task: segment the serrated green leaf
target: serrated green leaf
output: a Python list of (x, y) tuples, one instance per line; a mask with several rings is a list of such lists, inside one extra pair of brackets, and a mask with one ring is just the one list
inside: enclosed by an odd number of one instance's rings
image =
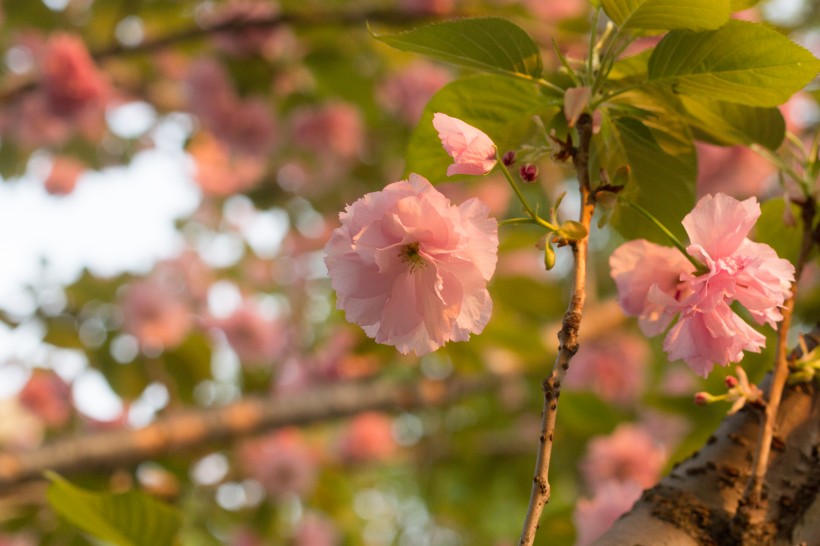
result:
[(444, 150), (432, 124), (433, 113), (440, 112), (455, 117), (485, 132), (497, 146), (500, 153), (518, 147), (526, 134), (534, 128), (531, 117), (550, 109), (558, 110), (555, 101), (542, 96), (535, 85), (495, 75), (480, 75), (457, 80), (444, 87), (431, 99), (411, 137), (406, 154), (407, 172), (415, 172), (428, 178), (434, 183), (445, 179), (445, 173), (452, 160)]
[(728, 21), (730, 14), (730, 0), (603, 0), (602, 4), (605, 12), (616, 24), (624, 28), (651, 30), (666, 30), (681, 29), (704, 30), (717, 29)]
[(786, 126), (783, 116), (779, 109), (773, 107), (765, 108), (685, 96), (681, 94), (680, 99), (688, 114), (688, 121), (698, 139), (714, 144), (728, 146), (758, 144), (775, 151), (784, 139)]
[(457, 20), (433, 24), (394, 34), (373, 35), (375, 38), (397, 49), (418, 53), (456, 65), (488, 72), (499, 73), (537, 81), (542, 76), (543, 66), (538, 46), (526, 32), (512, 22), (499, 18), (488, 17)]
[(667, 239), (656, 227), (629, 207), (619, 204), (623, 201), (635, 202), (650, 212), (678, 237), (686, 237), (680, 221), (691, 209), (695, 201), (695, 183), (697, 171), (697, 158), (690, 132), (679, 113), (681, 108), (674, 98), (640, 92), (629, 92), (618, 99), (626, 102), (640, 104), (649, 112), (656, 115), (638, 119), (607, 110), (603, 110), (601, 131), (593, 140), (593, 172), (601, 167), (611, 174), (627, 164), (630, 168), (630, 181), (621, 193), (611, 216), (611, 224), (627, 239), (643, 238), (667, 245)]
[(734, 20), (717, 30), (704, 32), (672, 31), (657, 45), (649, 61), (648, 72), (650, 81), (669, 86), (677, 93), (758, 106), (778, 106), (812, 80), (820, 69), (820, 62), (808, 51), (777, 32), (760, 24)]
[(181, 516), (176, 510), (139, 491), (129, 491), (125, 493), (109, 493), (88, 491), (75, 486), (55, 473), (48, 473), (47, 477), (51, 480), (47, 493), (48, 502), (58, 514), (82, 530), (98, 538), (119, 546), (168, 546), (173, 545), (181, 525)]

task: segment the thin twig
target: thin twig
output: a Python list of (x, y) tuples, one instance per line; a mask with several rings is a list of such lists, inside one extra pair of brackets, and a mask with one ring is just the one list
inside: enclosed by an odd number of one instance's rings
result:
[[(551, 374), (543, 383), (544, 403), (535, 472), (528, 508), (519, 542), (519, 546), (531, 546), (534, 541), (543, 509), (550, 499), (550, 488), (548, 477), (560, 389), (569, 366), (569, 362), (578, 349), (578, 335), (586, 294), (586, 267), (588, 248), (588, 235), (582, 239), (571, 243), (575, 263), (573, 288), (568, 308), (564, 316), (561, 329), (558, 335), (559, 345)], [(573, 161), (579, 181), (582, 204), (579, 221), (589, 232), (594, 205), (590, 200), (589, 151), (592, 132), (592, 118), (587, 114), (582, 114), (577, 123), (580, 141), (574, 152)]]
[(783, 319), (779, 325), (777, 336), (776, 359), (765, 412), (762, 417), (763, 422), (761, 426), (750, 478), (739, 505), (733, 523), (736, 533), (742, 535), (749, 525), (757, 523), (765, 514), (763, 487), (769, 462), (776, 421), (780, 404), (789, 373), (789, 366), (787, 342), (796, 298), (798, 284), (802, 271), (808, 260), (814, 245), (812, 227), (816, 211), (814, 202), (808, 198), (802, 205), (803, 234), (801, 248), (795, 269), (795, 279), (791, 287), (791, 295), (786, 301), (782, 311)]

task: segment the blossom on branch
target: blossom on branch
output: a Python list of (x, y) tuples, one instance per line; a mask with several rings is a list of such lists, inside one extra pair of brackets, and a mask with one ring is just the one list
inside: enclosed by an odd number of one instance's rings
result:
[(778, 258), (774, 250), (766, 244), (752, 242), (747, 235), (761, 214), (759, 205), (754, 197), (741, 202), (724, 194), (704, 196), (682, 222), (689, 236), (688, 254), (705, 265), (706, 271), (700, 274), (677, 250), (640, 240), (628, 242), (617, 249), (610, 259), (611, 274), (617, 285), (620, 304), (627, 314), (640, 317), (641, 329), (648, 335), (659, 335), (679, 315), (679, 320), (669, 331), (664, 342), (664, 349), (672, 360), (682, 359), (696, 372), (705, 377), (715, 364), (725, 365), (742, 359), (743, 351), (759, 352), (765, 344), (765, 337), (747, 324), (730, 306), (735, 301), (741, 302), (756, 322), (774, 327), (782, 318), (780, 309), (791, 293), (790, 286), (794, 278), (794, 266), (786, 260)]
[(477, 199), (470, 199), (458, 206), (453, 205), (422, 176), (411, 174), (409, 180), (392, 183), (380, 192), (369, 193), (349, 206), (340, 214), (341, 226), (335, 230), (325, 248), (325, 260), (332, 284), (337, 293), (337, 308), (345, 310), (347, 319), (359, 325), (379, 343), (393, 345), (404, 354), (412, 352), (420, 356), (435, 350), (449, 341), (466, 341), (471, 333), (481, 333), (489, 319), (493, 303), (485, 286), (495, 270), (498, 244), (497, 221), (488, 216), (488, 207)]
[(453, 159), (454, 163), (447, 168), (447, 175), (452, 176), (457, 174), (482, 175), (489, 173), (497, 163), (497, 149), (492, 140), (483, 132), (458, 119), (442, 113), (435, 113), (433, 117), (433, 124), (446, 151)]

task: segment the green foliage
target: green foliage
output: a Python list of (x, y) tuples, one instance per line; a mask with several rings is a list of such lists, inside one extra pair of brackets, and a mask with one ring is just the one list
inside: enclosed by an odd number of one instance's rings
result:
[(440, 112), (455, 117), (484, 131), (493, 141), (502, 155), (505, 150), (517, 148), (534, 127), (531, 117), (556, 108), (555, 101), (540, 94), (538, 88), (533, 84), (495, 75), (479, 75), (457, 80), (444, 87), (431, 99), (410, 139), (406, 155), (407, 171), (422, 174), (434, 182), (443, 180), (448, 165), (453, 162), (442, 147), (432, 123), (433, 113)]
[(717, 30), (704, 32), (672, 31), (657, 45), (649, 61), (648, 70), (650, 81), (672, 88), (673, 92), (756, 106), (775, 106), (784, 102), (814, 78), (820, 68), (820, 62), (809, 52), (776, 31), (759, 24), (734, 20)]
[(498, 73), (533, 80), (539, 79), (543, 71), (542, 61), (537, 45), (525, 31), (508, 20), (492, 17), (457, 20), (438, 23), (395, 34), (373, 35), (377, 39), (400, 50), (415, 52), (456, 65), (488, 72)]
[[(593, 174), (599, 166), (612, 174), (627, 164), (631, 167), (630, 182), (620, 196), (619, 202), (625, 200), (637, 203), (650, 212), (677, 236), (683, 237), (684, 233), (680, 222), (694, 205), (697, 158), (689, 130), (681, 118), (675, 115), (677, 106), (673, 97), (633, 92), (623, 96), (623, 100), (645, 106), (645, 114), (639, 119), (629, 111), (625, 114), (617, 110), (604, 112), (600, 135), (593, 142)], [(612, 224), (626, 239), (643, 238), (667, 245), (669, 241), (655, 226), (628, 207), (618, 204), (613, 212)]]
[(661, 30), (683, 29), (702, 30), (716, 29), (726, 23), (730, 14), (729, 0), (688, 0), (684, 2), (677, 0), (603, 0), (602, 5), (606, 13), (617, 25), (628, 29)]
[(49, 473), (50, 485), (47, 492), (48, 501), (57, 513), (87, 533), (118, 546), (169, 546), (176, 543), (176, 537), (181, 524), (181, 517), (178, 511), (139, 491), (130, 491), (123, 493), (105, 493), (91, 492), (77, 487), (56, 474)]
[(779, 109), (749, 106), (741, 104), (703, 99), (682, 95), (680, 99), (688, 114), (687, 120), (692, 128), (697, 139), (720, 145), (747, 145), (758, 144), (775, 151), (782, 142), (785, 135), (785, 121)]
[(756, 222), (754, 240), (770, 245), (777, 253), (779, 257), (786, 259), (795, 264), (799, 255), (802, 237), (801, 232), (801, 223), (799, 207), (790, 203), (791, 215), (794, 220), (793, 225), (789, 225), (784, 221), (786, 202), (781, 197), (764, 202), (761, 206), (761, 218)]
[(731, 0), (731, 8), (732, 12), (736, 12), (751, 8), (758, 4), (760, 0)]

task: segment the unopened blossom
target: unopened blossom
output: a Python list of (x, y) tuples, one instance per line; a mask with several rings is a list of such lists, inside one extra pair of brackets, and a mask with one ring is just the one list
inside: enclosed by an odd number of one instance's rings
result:
[(623, 482), (633, 481), (643, 488), (651, 487), (657, 482), (666, 461), (666, 454), (664, 449), (643, 426), (627, 423), (618, 426), (611, 435), (594, 438), (588, 442), (587, 453), (581, 463), (581, 468), (586, 482), (590, 488), (595, 491), (603, 484), (611, 480)]
[(84, 43), (79, 37), (59, 32), (49, 38), (41, 67), (49, 107), (56, 115), (71, 116), (89, 107), (101, 107), (109, 92), (108, 84), (96, 67)]
[(408, 180), (392, 183), (380, 192), (369, 193), (348, 207), (340, 214), (341, 226), (335, 230), (326, 246), (326, 263), (333, 287), (337, 293), (337, 307), (345, 310), (348, 320), (361, 326), (368, 335), (380, 343), (393, 345), (402, 353), (414, 352), (418, 356), (431, 352), (449, 341), (466, 341), (471, 333), (481, 333), (489, 319), (493, 305), (486, 286), (494, 271), (497, 259), (498, 237), (496, 220), (488, 216), (488, 207), (474, 197), (457, 206), (453, 205), (423, 177), (412, 173)]
[(634, 481), (621, 482), (612, 480), (605, 483), (596, 491), (592, 499), (583, 498), (578, 500), (573, 516), (577, 535), (575, 546), (587, 546), (591, 544), (606, 532), (619, 517), (631, 509), (635, 502), (640, 498), (642, 487)]
[(741, 360), (744, 351), (759, 352), (765, 344), (765, 337), (751, 327), (733, 311), (730, 305), (736, 300), (745, 307), (756, 322), (774, 327), (783, 318), (780, 309), (791, 293), (790, 286), (794, 278), (794, 266), (786, 260), (778, 258), (774, 250), (767, 245), (753, 242), (746, 237), (761, 213), (756, 198), (739, 201), (724, 194), (706, 195), (682, 221), (691, 241), (686, 251), (706, 268), (698, 274), (691, 264), (680, 268), (670, 265), (673, 249), (642, 241), (633, 241), (617, 249), (610, 259), (612, 274), (618, 287), (620, 303), (627, 314), (641, 316), (645, 334), (659, 334), (677, 315), (681, 316), (665, 337), (664, 349), (672, 360), (682, 359), (698, 374), (706, 377), (715, 364), (723, 365)]
[(433, 117), (433, 124), (445, 150), (453, 158), (454, 163), (447, 168), (447, 176), (459, 174), (474, 175), (483, 175), (489, 173), (497, 163), (497, 148), (488, 135), (476, 128), (458, 119), (442, 113), (435, 113)]

